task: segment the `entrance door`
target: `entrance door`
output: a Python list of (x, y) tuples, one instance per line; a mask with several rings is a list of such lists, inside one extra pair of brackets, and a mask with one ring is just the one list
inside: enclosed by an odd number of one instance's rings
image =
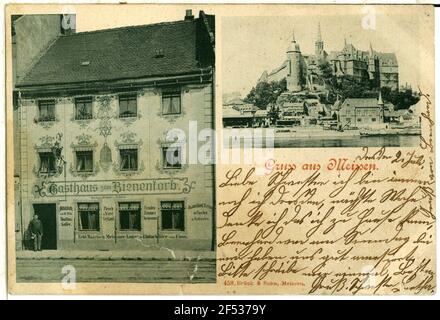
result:
[(37, 214), (42, 223), (43, 227), (43, 236), (41, 246), (43, 250), (52, 249), (57, 249), (57, 238), (56, 215), (56, 204), (50, 203), (52, 204), (33, 204), (34, 209), (34, 213)]

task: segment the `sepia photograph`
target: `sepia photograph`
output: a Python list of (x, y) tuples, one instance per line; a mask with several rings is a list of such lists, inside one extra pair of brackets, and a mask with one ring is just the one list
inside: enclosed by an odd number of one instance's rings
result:
[(408, 147), (417, 146), (420, 140), (420, 93), (418, 89), (421, 75), (418, 65), (422, 52), (417, 43), (421, 25), (413, 23), (410, 16), (400, 15), (370, 19), (361, 12), (342, 16), (333, 14), (323, 15), (226, 17), (222, 19), (222, 81), (223, 85), (222, 106), (222, 119), (224, 131), (250, 132), (250, 137), (243, 133), (240, 140), (253, 139), (253, 130), (263, 128), (263, 133), (270, 132), (275, 147), (297, 148), (306, 147)]
[[(265, 303), (225, 304), (227, 297), (248, 295), (271, 296), (436, 296), (437, 264), (436, 247), (435, 62), (435, 11), (432, 5), (238, 4), (10, 4), (5, 7), (6, 159), (7, 290), (9, 295), (56, 295), (65, 296), (112, 295), (155, 299), (173, 295), (175, 307), (166, 309), (155, 303), (165, 319), (183, 316), (203, 317), (238, 314), (265, 316), (270, 312)], [(185, 296), (211, 296), (223, 299), (211, 306), (187, 302)]]
[[(214, 125), (215, 16), (202, 11), (196, 12), (181, 10), (176, 21), (171, 14), (169, 20), (137, 25), (116, 25), (111, 28), (91, 27), (80, 23), (75, 14), (32, 14), (11, 16), (13, 79), (13, 115), (16, 282), (59, 282), (64, 278), (80, 282), (133, 282), (204, 283), (215, 282), (215, 215), (213, 154), (209, 148), (194, 162), (187, 155), (200, 147), (202, 141), (191, 136), (190, 130), (212, 130)], [(208, 148), (214, 141), (214, 136), (205, 135)], [(131, 19), (148, 20), (150, 16), (139, 14)], [(94, 22), (87, 14), (80, 21)]]

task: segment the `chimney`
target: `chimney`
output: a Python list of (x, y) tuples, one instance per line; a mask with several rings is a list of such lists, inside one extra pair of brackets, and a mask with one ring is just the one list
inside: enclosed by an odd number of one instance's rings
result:
[(184, 20), (186, 21), (190, 21), (194, 20), (194, 14), (193, 16), (192, 11), (191, 9), (187, 9), (186, 12), (186, 14)]
[(61, 21), (61, 34), (66, 35), (74, 34), (76, 30), (76, 15), (74, 14), (62, 14), (60, 15)]

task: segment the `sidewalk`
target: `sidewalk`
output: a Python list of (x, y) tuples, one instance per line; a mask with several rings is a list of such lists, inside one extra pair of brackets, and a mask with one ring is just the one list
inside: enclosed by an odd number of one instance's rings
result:
[(52, 259), (72, 259), (95, 260), (159, 260), (196, 261), (211, 261), (215, 260), (216, 254), (212, 251), (192, 251), (172, 250), (164, 247), (153, 249), (138, 250), (101, 251), (97, 250), (93, 251), (83, 250), (48, 250), (36, 252), (27, 250), (20, 251), (16, 251), (16, 258), (19, 259), (37, 260)]

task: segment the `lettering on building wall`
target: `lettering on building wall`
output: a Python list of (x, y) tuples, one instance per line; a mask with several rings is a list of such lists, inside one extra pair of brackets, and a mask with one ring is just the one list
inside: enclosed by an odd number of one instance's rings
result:
[(157, 220), (158, 216), (157, 217), (156, 207), (154, 206), (144, 206), (143, 217), (144, 220)]
[(34, 193), (36, 197), (76, 196), (81, 195), (120, 195), (141, 193), (142, 195), (157, 194), (188, 194), (194, 189), (196, 182), (190, 181), (186, 176), (185, 178), (159, 179), (148, 179), (124, 181), (92, 181), (88, 182), (56, 181), (44, 181), (34, 185)]
[(59, 233), (60, 239), (70, 239), (71, 234), (70, 231), (73, 227), (74, 225), (74, 211), (72, 206), (68, 205), (60, 205), (59, 208), (59, 229), (60, 227)]
[(112, 207), (104, 206), (103, 209), (103, 220), (106, 221), (114, 221), (114, 208)]

